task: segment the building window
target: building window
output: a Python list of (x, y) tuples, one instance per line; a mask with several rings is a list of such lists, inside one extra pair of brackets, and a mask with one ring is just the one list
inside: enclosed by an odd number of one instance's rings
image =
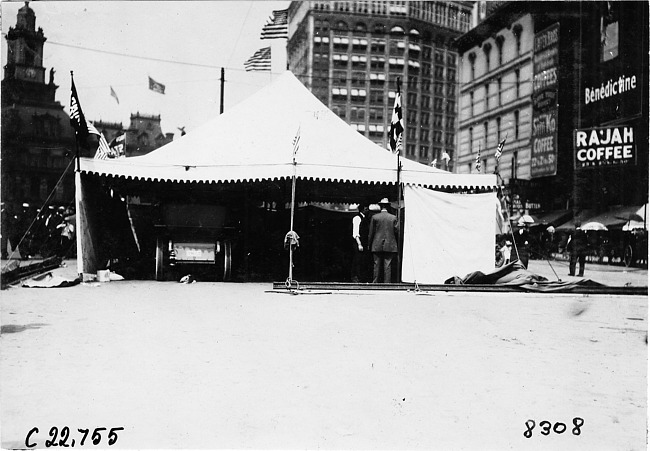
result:
[(488, 147), (488, 123), (486, 120), (483, 124), (484, 132), (484, 148), (487, 149)]
[(519, 122), (520, 120), (519, 115), (519, 111), (517, 110), (514, 111), (515, 133), (515, 139), (518, 139), (519, 137), (519, 130), (520, 126)]
[(407, 156), (408, 155), (413, 156), (415, 153), (415, 145), (411, 144), (407, 144), (406, 149)]
[(385, 53), (385, 47), (386, 45), (385, 40), (372, 40), (371, 45), (371, 52), (374, 53)]
[(385, 67), (385, 57), (372, 56), (371, 58), (371, 62), (370, 64), (372, 69), (378, 69), (383, 70)]
[(521, 37), (523, 29), (523, 27), (519, 24), (515, 24), (513, 27), (512, 31), (515, 37), (516, 43), (516, 55), (519, 56), (521, 55)]
[(370, 108), (369, 111), (369, 117), (371, 121), (379, 122), (383, 121), (384, 117), (384, 110), (381, 108)]
[(516, 180), (517, 176), (518, 156), (518, 153), (519, 152), (515, 151), (511, 160), (511, 178)]
[(473, 145), (473, 127), (470, 127), (469, 130), (469, 151), (470, 155), (472, 153)]
[(516, 70), (515, 71), (515, 78), (516, 78), (515, 82), (515, 86), (516, 90), (515, 95), (516, 99), (518, 99), (520, 95), (520, 70), (518, 69)]
[(490, 70), (490, 58), (492, 45), (489, 43), (485, 43), (483, 46), (483, 50), (485, 54), (486, 68), (486, 72), (487, 74)]
[(498, 117), (496, 119), (496, 126), (497, 138), (497, 142), (498, 144), (501, 140), (501, 119), (502, 118)]
[(484, 85), (485, 91), (485, 96), (484, 101), (485, 111), (488, 111), (489, 109), (489, 83), (487, 83)]
[(429, 157), (428, 156), (429, 150), (427, 146), (421, 146), (420, 149), (420, 158), (424, 159)]
[(503, 79), (499, 78), (497, 80), (498, 99), (498, 105), (501, 106), (502, 102), (502, 80)]
[(473, 80), (475, 79), (475, 68), (476, 54), (473, 52), (468, 55), (468, 57), (470, 64), (470, 79)]
[(505, 39), (503, 35), (499, 35), (495, 38), (496, 45), (497, 45), (498, 64), (500, 67), (503, 63), (503, 46)]
[(474, 93), (475, 92), (471, 91), (469, 93), (470, 102), (469, 100), (470, 106), (470, 117), (473, 117), (474, 113)]
[(371, 104), (376, 105), (383, 105), (384, 99), (383, 94), (383, 90), (371, 90), (370, 93), (370, 100)]
[(609, 61), (617, 57), (619, 52), (619, 29), (618, 10), (614, 6), (614, 2), (607, 1), (601, 18), (600, 35), (601, 50), (600, 55), (601, 62)]
[(410, 106), (415, 106), (417, 103), (417, 93), (411, 93), (411, 92), (407, 94), (407, 105)]

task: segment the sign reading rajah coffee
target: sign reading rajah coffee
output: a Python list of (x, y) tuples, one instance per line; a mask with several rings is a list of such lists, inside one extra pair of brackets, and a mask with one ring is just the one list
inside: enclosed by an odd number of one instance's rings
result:
[(636, 164), (636, 147), (634, 129), (632, 126), (612, 126), (587, 129), (574, 130), (575, 168), (584, 168), (610, 166), (631, 165)]
[(533, 88), (532, 105), (533, 109), (532, 128), (531, 173), (531, 178), (554, 176), (557, 172), (557, 130), (558, 96), (559, 45), (559, 24), (556, 23), (536, 34), (534, 42), (533, 73)]

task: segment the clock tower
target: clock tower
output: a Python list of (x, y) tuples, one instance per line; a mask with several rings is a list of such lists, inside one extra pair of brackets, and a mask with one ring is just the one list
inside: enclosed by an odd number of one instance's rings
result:
[(54, 69), (50, 69), (48, 73), (43, 65), (43, 48), (46, 40), (42, 28), (36, 29), (36, 14), (26, 2), (18, 11), (16, 25), (8, 29), (6, 36), (7, 60), (1, 85), (1, 141), (0, 154), (1, 166), (1, 197), (5, 207), (10, 211), (21, 211), (21, 205), (27, 203), (32, 208), (45, 208), (45, 204), (68, 207), (74, 199), (74, 178), (70, 166), (74, 153), (74, 131), (70, 125), (69, 117), (55, 97), (58, 86), (54, 83)]
[(29, 6), (29, 2), (25, 2), (24, 6), (18, 10), (16, 27), (9, 27), (7, 35), (7, 63), (5, 69), (3, 84), (3, 105), (15, 103), (17, 99), (27, 99), (54, 102), (56, 87), (54, 83), (54, 70), (50, 71), (49, 83), (46, 83), (45, 70), (43, 66), (43, 48), (46, 40), (42, 28), (35, 29), (36, 17), (34, 12)]

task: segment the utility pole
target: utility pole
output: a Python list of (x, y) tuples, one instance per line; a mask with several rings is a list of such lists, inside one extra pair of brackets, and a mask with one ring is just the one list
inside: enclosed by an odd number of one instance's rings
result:
[(224, 92), (225, 72), (223, 67), (221, 68), (220, 89), (220, 113), (221, 115), (224, 111)]

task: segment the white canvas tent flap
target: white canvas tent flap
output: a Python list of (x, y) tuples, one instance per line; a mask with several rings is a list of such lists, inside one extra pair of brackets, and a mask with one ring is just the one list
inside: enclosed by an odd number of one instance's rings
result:
[(489, 272), (495, 269), (495, 236), (494, 231), (495, 193), (473, 194), (450, 194), (414, 186), (407, 186), (404, 190), (405, 214), (403, 259), (402, 260), (402, 278), (403, 282), (441, 284), (452, 276), (463, 277), (473, 271)]
[[(364, 183), (396, 183), (397, 157), (361, 135), (326, 107), (290, 72), (286, 72), (271, 83), (231, 109), (178, 139), (144, 156), (115, 160), (80, 159), (82, 172), (145, 180), (184, 182), (226, 182), (268, 180), (291, 177), (293, 173), (292, 163), (295, 137), (300, 134), (296, 155), (298, 179), (359, 182)], [(493, 174), (454, 174), (402, 158), (401, 181), (406, 184), (439, 187), (449, 186), (474, 188), (495, 186), (496, 180)]]

